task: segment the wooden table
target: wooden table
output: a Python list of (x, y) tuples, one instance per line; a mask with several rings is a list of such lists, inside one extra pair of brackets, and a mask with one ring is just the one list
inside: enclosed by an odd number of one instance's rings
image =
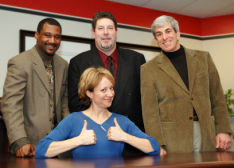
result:
[(0, 167), (3, 168), (128, 168), (161, 168), (159, 167), (166, 168), (183, 168), (187, 167), (191, 168), (218, 167), (234, 167), (234, 153), (230, 152), (208, 152), (206, 153), (200, 153), (178, 154), (169, 154), (161, 159), (159, 156), (145, 156), (137, 157), (115, 158), (89, 159), (83, 160), (61, 159), (46, 159), (24, 158), (16, 158), (8, 154), (2, 155), (0, 157)]

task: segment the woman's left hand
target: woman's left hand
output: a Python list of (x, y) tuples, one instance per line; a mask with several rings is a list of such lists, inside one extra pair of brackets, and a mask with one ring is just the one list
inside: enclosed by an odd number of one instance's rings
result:
[(119, 141), (125, 141), (127, 138), (127, 134), (122, 130), (117, 121), (115, 117), (114, 119), (114, 122), (115, 126), (109, 128), (108, 132), (107, 133), (108, 140)]

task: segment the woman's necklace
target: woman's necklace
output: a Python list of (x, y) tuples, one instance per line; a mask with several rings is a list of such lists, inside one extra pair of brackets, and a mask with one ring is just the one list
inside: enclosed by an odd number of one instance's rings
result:
[[(94, 118), (95, 117), (91, 117), (93, 116), (91, 115), (95, 113), (93, 109), (88, 110), (86, 111), (86, 115), (90, 117), (90, 118), (98, 124), (99, 124), (103, 131), (104, 130), (106, 132), (108, 131), (104, 128), (102, 124), (108, 119), (110, 117), (109, 112), (110, 111), (105, 112), (107, 113), (107, 117), (105, 117), (105, 119), (99, 122), (95, 121)], [(101, 124), (99, 123), (103, 123)]]
[(101, 127), (106, 133), (107, 131), (102, 125), (101, 123)]

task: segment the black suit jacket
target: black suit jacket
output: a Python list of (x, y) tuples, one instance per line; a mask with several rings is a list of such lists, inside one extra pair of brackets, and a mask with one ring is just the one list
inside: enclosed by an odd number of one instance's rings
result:
[[(112, 105), (109, 109), (112, 112), (124, 115), (134, 122), (140, 129), (144, 131), (142, 116), (141, 102), (140, 87), (140, 66), (145, 63), (145, 59), (143, 55), (134, 51), (127, 49), (118, 48), (119, 52), (119, 60), (115, 88), (115, 96)], [(84, 70), (90, 67), (96, 67), (100, 66), (105, 67), (99, 55), (96, 47), (94, 47), (90, 50), (82, 53), (76, 56), (70, 60), (68, 75), (68, 84), (69, 104), (69, 108), (70, 112), (77, 112), (86, 109), (86, 108), (78, 98), (78, 83), (81, 75)]]

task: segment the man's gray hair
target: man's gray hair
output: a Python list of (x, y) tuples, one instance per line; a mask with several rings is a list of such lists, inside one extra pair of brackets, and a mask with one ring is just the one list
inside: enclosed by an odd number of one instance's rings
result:
[(176, 33), (177, 32), (179, 31), (179, 26), (178, 21), (174, 19), (174, 18), (170, 16), (163, 15), (159, 17), (154, 20), (152, 24), (151, 29), (152, 32), (154, 37), (156, 38), (155, 29), (155, 28), (159, 27), (163, 27), (164, 26), (168, 23), (171, 23), (172, 26)]

